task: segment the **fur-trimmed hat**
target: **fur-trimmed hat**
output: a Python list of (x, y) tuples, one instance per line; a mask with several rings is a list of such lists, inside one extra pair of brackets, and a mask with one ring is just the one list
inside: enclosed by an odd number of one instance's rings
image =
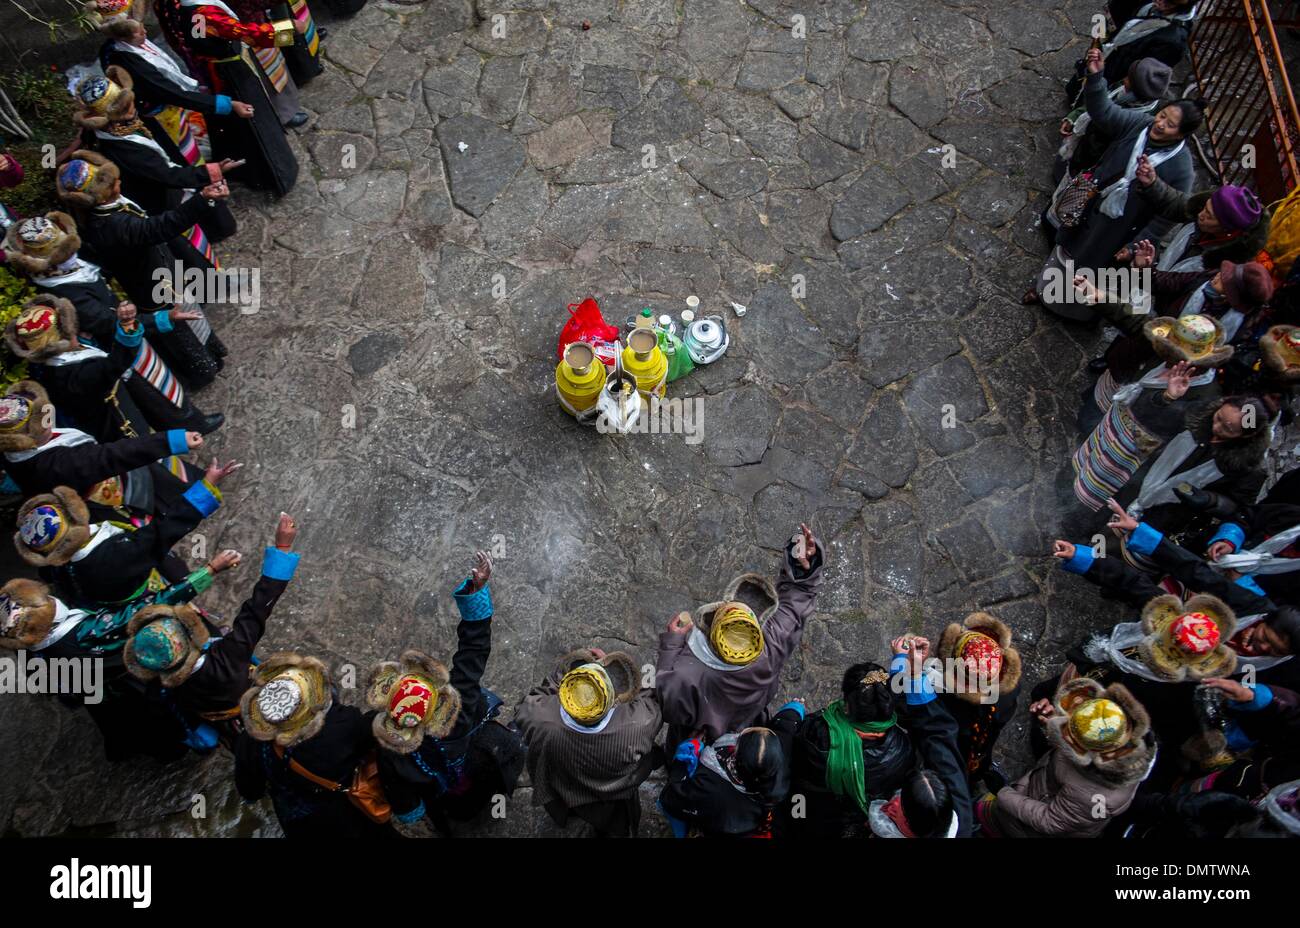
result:
[(243, 694), (240, 705), (241, 717), (246, 731), (256, 740), (271, 741), (286, 748), (311, 738), (320, 732), (333, 700), (330, 674), (326, 665), (318, 659), (289, 652), (277, 652), (268, 657), (252, 671), (251, 688)]
[(590, 649), (579, 649), (566, 654), (560, 659), (558, 697), (562, 708), (580, 725), (593, 726), (599, 724), (617, 704), (627, 702), (634, 698), (639, 689), (637, 668), (631, 656), (623, 652), (614, 652), (598, 657)]
[(112, 123), (123, 122), (134, 117), (134, 104), (133, 81), (128, 72), (115, 64), (105, 69), (105, 76), (90, 75), (79, 80), (73, 92), (76, 109), (73, 114), (73, 121), (80, 127), (92, 130), (104, 129)]
[(123, 649), (123, 660), (127, 670), (135, 677), (146, 682), (158, 679), (164, 687), (176, 687), (190, 677), (211, 636), (197, 609), (188, 603), (174, 606), (153, 605), (143, 608), (130, 619), (127, 628), (128, 639)]
[(0, 588), (0, 648), (20, 650), (39, 643), (49, 634), (58, 612), (58, 601), (51, 596), (48, 585), (35, 580), (19, 578), (10, 581)]
[(75, 307), (70, 301), (60, 297), (44, 294), (28, 300), (22, 307), (18, 316), (11, 320), (4, 330), (3, 338), (10, 351), (21, 359), (39, 362), (66, 352), (79, 349), (77, 316)]
[(1177, 318), (1162, 316), (1148, 320), (1145, 324), (1143, 330), (1156, 354), (1163, 360), (1171, 364), (1184, 361), (1201, 368), (1216, 367), (1231, 358), (1234, 350), (1232, 346), (1225, 344), (1225, 333), (1219, 321), (1210, 316), (1191, 314)]
[(1300, 381), (1300, 327), (1289, 325), (1277, 325), (1272, 327), (1259, 340), (1258, 344), (1263, 360), (1264, 366), (1275, 376), (1288, 383)]
[(60, 566), (69, 562), (73, 556), (90, 539), (89, 511), (85, 502), (75, 490), (65, 486), (58, 486), (50, 493), (37, 495), (27, 500), (19, 510), (16, 521), (17, 529), (14, 536), (15, 548), (22, 559), (35, 567)]
[(116, 183), (120, 178), (120, 171), (112, 161), (93, 151), (80, 149), (73, 152), (70, 160), (59, 167), (56, 177), (56, 187), (58, 195), (63, 202), (75, 206), (89, 209), (108, 201)]
[(1237, 628), (1236, 617), (1231, 608), (1219, 598), (1206, 594), (1198, 594), (1184, 601), (1171, 593), (1152, 598), (1143, 608), (1141, 622), (1144, 637), (1137, 645), (1140, 660), (1152, 672), (1172, 682), (1227, 676), (1236, 668), (1237, 654), (1227, 645)]
[[(946, 664), (950, 660), (962, 660), (967, 664), (967, 679), (981, 680), (996, 669), (999, 694), (1009, 693), (1017, 687), (1021, 678), (1022, 663), (1018, 651), (1012, 647), (1012, 633), (1007, 625), (988, 613), (979, 612), (968, 616), (962, 624), (952, 623), (944, 630), (934, 655)], [(962, 700), (978, 704), (986, 694), (968, 687), (955, 694)], [(996, 651), (986, 645), (981, 649), (981, 638), (991, 642)]]
[(1101, 778), (1114, 783), (1133, 783), (1146, 775), (1154, 750), (1149, 714), (1124, 685), (1115, 684), (1105, 687), (1091, 678), (1077, 677), (1060, 686), (1054, 698), (1056, 713), (1046, 722), (1045, 733), (1050, 743), (1067, 758), (1080, 767), (1091, 767)]
[(71, 216), (61, 211), (51, 211), (42, 216), (31, 217), (11, 225), (4, 236), (3, 247), (9, 264), (28, 275), (43, 274), (71, 258), (82, 247), (75, 222)]
[(436, 739), (445, 737), (455, 725), (461, 706), (460, 695), (450, 684), (450, 677), (445, 665), (421, 651), (409, 649), (402, 653), (398, 662), (387, 661), (375, 665), (369, 672), (364, 694), (365, 703), (369, 709), (379, 710), (372, 723), (374, 736), (381, 746), (400, 754), (411, 753), (418, 748), (427, 735)]
[(82, 5), (87, 20), (94, 24), (101, 33), (110, 34), (109, 29), (114, 23), (130, 20), (139, 21), (133, 19), (134, 7), (134, 0), (89, 0)]
[(22, 380), (11, 385), (0, 400), (0, 453), (32, 450), (39, 446), (40, 440), (44, 438), (48, 422), (52, 423), (54, 409), (44, 388), (34, 381)]

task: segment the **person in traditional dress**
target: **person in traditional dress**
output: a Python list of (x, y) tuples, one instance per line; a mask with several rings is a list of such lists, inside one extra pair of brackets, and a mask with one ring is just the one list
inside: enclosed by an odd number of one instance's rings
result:
[[(110, 159), (119, 168), (123, 195), (151, 215), (159, 215), (180, 206), (183, 201), (209, 185), (220, 185), (227, 172), (238, 168), (239, 162), (229, 159), (190, 165), (166, 135), (155, 135), (138, 115), (131, 76), (119, 66), (109, 65), (105, 77), (87, 76), (79, 81), (74, 90), (75, 109), (72, 120), (80, 127), (84, 148), (96, 151)], [(202, 226), (197, 224), (185, 234), (190, 243), (211, 267), (220, 267), (209, 238)], [(223, 230), (222, 238), (235, 232), (237, 225), (226, 201), (218, 201), (212, 208), (212, 221)]]
[[(197, 389), (210, 383), (223, 366), (226, 348), (210, 327), (199, 302), (186, 300), (182, 281), (176, 280), (178, 269), (206, 274), (215, 268), (194, 246), (191, 236), (193, 227), (211, 216), (216, 203), (230, 194), (224, 181), (209, 185), (176, 208), (152, 217), (122, 193), (119, 168), (102, 155), (84, 149), (75, 151), (57, 173), (56, 186), (60, 200), (85, 212), (80, 233), (135, 304), (154, 314), (161, 309), (182, 308), (200, 316), (187, 322), (202, 346), (202, 352), (186, 359), (191, 388)], [(164, 317), (155, 317), (161, 326)]]
[(851, 665), (842, 677), (841, 698), (820, 711), (810, 714), (799, 727), (794, 740), (792, 760), (792, 791), (801, 808), (788, 810), (787, 824), (791, 836), (813, 838), (861, 837), (868, 833), (869, 803), (893, 796), (913, 766), (913, 745), (908, 733), (899, 723), (897, 695), (890, 686), (890, 673), (877, 663), (865, 662)]
[[(655, 689), (669, 730), (668, 744), (675, 746), (699, 729), (708, 741), (761, 720), (771, 699), (775, 696), (786, 659), (798, 647), (806, 620), (814, 611), (824, 560), (823, 551), (808, 527), (803, 524), (785, 549), (780, 579), (774, 590), (776, 602), (760, 619), (748, 605), (735, 599), (708, 605), (698, 612), (699, 627), (686, 612), (675, 617), (660, 636)], [(739, 584), (733, 582), (732, 597)]]
[(794, 733), (805, 714), (803, 703), (794, 700), (778, 710), (768, 725), (751, 727), (723, 735), (706, 744), (701, 736), (690, 737), (678, 746), (669, 766), (667, 782), (658, 801), (676, 836), (773, 838), (779, 825), (777, 811), (790, 792), (790, 760)]
[[(1115, 266), (1119, 254), (1144, 239), (1161, 242), (1173, 223), (1159, 216), (1149, 202), (1132, 191), (1139, 159), (1144, 154), (1157, 173), (1175, 189), (1189, 191), (1194, 173), (1185, 139), (1197, 130), (1204, 116), (1200, 105), (1184, 99), (1161, 108), (1155, 115), (1123, 109), (1110, 100), (1101, 73), (1100, 52), (1089, 52), (1089, 77), (1085, 90), (1088, 113), (1094, 125), (1114, 139), (1091, 171), (1064, 182), (1056, 191), (1046, 217), (1056, 229), (1054, 250), (1034, 283), (1022, 299), (1026, 304), (1041, 303), (1053, 312), (1071, 320), (1090, 321), (1097, 317), (1093, 306), (1071, 297), (1070, 282), (1074, 275), (1071, 268), (1098, 270)], [(1095, 196), (1080, 199), (1084, 184), (1095, 184)]]
[[(1173, 512), (1154, 513), (1156, 508), (1180, 501), (1175, 489), (1208, 488), (1236, 506), (1251, 505), (1263, 484), (1262, 461), (1272, 436), (1265, 402), (1254, 396), (1215, 397), (1212, 367), (1230, 356), (1231, 346), (1224, 346), (1219, 321), (1201, 316), (1185, 316), (1175, 320), (1165, 317), (1148, 320), (1144, 327), (1158, 354), (1167, 360), (1111, 396), (1097, 395), (1097, 402), (1109, 402), (1109, 408), (1072, 458), (1075, 497), (1087, 508), (1096, 512), (1114, 497), (1136, 515), (1146, 514), (1164, 528)], [(1195, 383), (1200, 393), (1190, 393)]]
[(140, 527), (112, 522), (92, 522), (88, 505), (70, 487), (56, 487), (52, 493), (30, 497), (19, 509), (14, 544), (20, 558), (37, 568), (42, 579), (56, 588), (62, 599), (75, 606), (89, 608), (132, 600), (153, 588), (182, 579), (190, 572), (183, 560), (171, 553), (174, 546), (220, 506), (222, 497), (218, 486), (240, 466), (234, 462), (224, 465), (214, 460), (200, 481), (193, 482), (175, 503)]
[(1122, 684), (1105, 687), (1090, 678), (1076, 678), (1062, 684), (1052, 698), (1039, 699), (1029, 708), (1048, 746), (1031, 769), (1018, 780), (976, 803), (975, 815), (985, 837), (1048, 837), (1097, 838), (1129, 807), (1139, 786), (1148, 774), (1157, 750), (1148, 712)]
[(286, 838), (377, 838), (392, 834), (388, 825), (374, 820), (350, 800), (348, 790), (361, 767), (374, 758), (375, 747), (370, 716), (355, 707), (339, 703), (329, 668), (319, 659), (290, 652), (276, 652), (259, 663), (251, 675), (252, 685), (240, 699), (242, 729), (235, 744), (235, 785), (243, 799), (253, 803), (268, 795)]
[(291, 515), (280, 513), (272, 546), (265, 549), (260, 577), (229, 628), (217, 628), (197, 610), (187, 605), (155, 606), (137, 613), (128, 624), (123, 658), (127, 671), (139, 680), (159, 690), (158, 695), (189, 717), (194, 725), (206, 723), (217, 728), (223, 744), (233, 749), (239, 733), (240, 701), (247, 688), (250, 670), (257, 664), (253, 655), (266, 629), (266, 624), (296, 571), (300, 556), (292, 551), (298, 528)]
[[(24, 170), (17, 158), (5, 152), (0, 152), (0, 190), (12, 188), (21, 183), (24, 177)], [(7, 234), (8, 230), (22, 219), (19, 215), (0, 202), (0, 234)], [(4, 248), (0, 246), (0, 261), (8, 260)]]
[(46, 584), (31, 579), (14, 579), (0, 588), (0, 648), (22, 651), (46, 661), (96, 659), (101, 670), (101, 693), (60, 696), (71, 705), (84, 705), (101, 732), (108, 760), (120, 760), (142, 752), (163, 761), (175, 760), (191, 749), (210, 750), (216, 744), (214, 731), (188, 726), (127, 673), (122, 655), (132, 617), (153, 606), (168, 607), (190, 602), (211, 587), (216, 576), (240, 563), (236, 551), (222, 550), (202, 568), (159, 590), (148, 592), (124, 604), (96, 610), (73, 608), (54, 596)]
[[(296, 183), (298, 162), (284, 135), (284, 127), (302, 125), (310, 117), (298, 108), (296, 89), (278, 49), (294, 44), (296, 29), (292, 21), (285, 20), (272, 23), (246, 23), (221, 0), (155, 0), (154, 8), (170, 45), (186, 56), (193, 70), (215, 91), (252, 104), (253, 114), (248, 120), (217, 116), (212, 125), (213, 146), (216, 157), (236, 157), (248, 160), (240, 179), (277, 196), (286, 195)], [(256, 48), (256, 59), (248, 46)]]
[(993, 760), (993, 751), (1000, 733), (1016, 713), (1022, 664), (1018, 650), (1012, 646), (1011, 628), (990, 613), (979, 612), (970, 615), (961, 623), (952, 623), (944, 630), (934, 653), (946, 668), (961, 664), (965, 669), (966, 686), (945, 686), (939, 697), (943, 706), (956, 722), (958, 731), (957, 747), (968, 779), (972, 785), (982, 781), (993, 791), (1005, 784), (1005, 779)]
[(608, 654), (596, 649), (582, 649), (561, 657), (555, 670), (518, 705), (513, 718), (528, 746), (527, 764), (533, 788), (532, 805), (545, 808), (553, 821), (563, 829), (572, 817), (586, 823), (597, 837), (636, 837), (641, 816), (639, 788), (652, 771), (663, 764), (663, 753), (654, 743), (663, 720), (652, 690), (639, 687), (639, 671), (630, 656), (620, 652)]
[(30, 299), (4, 330), (4, 341), (13, 355), (28, 362), (28, 376), (45, 387), (57, 409), (100, 442), (174, 428), (185, 428), (209, 435), (225, 422), (222, 414), (206, 415), (183, 396), (180, 406), (132, 368), (146, 348), (134, 305), (125, 301), (118, 308), (119, 326), (107, 352), (80, 338), (76, 310), (68, 300), (48, 295)]
[[(293, 21), (295, 31), (293, 43), (275, 51), (282, 56), (283, 66), (287, 66), (293, 85), (300, 88), (325, 71), (320, 56), (320, 37), (306, 0), (293, 0), (269, 4), (264, 0), (234, 0), (229, 5), (244, 23), (270, 23), (287, 20)], [(274, 73), (281, 65), (268, 54), (265, 70), (268, 75)], [(257, 55), (260, 60), (264, 60), (260, 49)]]
[(1252, 190), (1236, 185), (1223, 185), (1216, 188), (1185, 193), (1172, 187), (1158, 176), (1148, 159), (1141, 158), (1136, 173), (1137, 191), (1163, 217), (1178, 223), (1171, 232), (1169, 244), (1158, 257), (1157, 269), (1176, 271), (1214, 271), (1226, 261), (1241, 263), (1253, 261), (1266, 246), (1271, 228), (1271, 218)]
[(102, 444), (80, 430), (56, 427), (57, 411), (40, 385), (30, 380), (13, 383), (0, 400), (0, 446), (5, 470), (27, 498), (65, 485), (74, 489), (87, 501), (94, 521), (119, 521), (141, 525), (179, 499), (201, 473), (178, 457), (202, 446), (203, 436), (179, 429)]
[[(1059, 184), (1067, 173), (1074, 176), (1092, 167), (1101, 157), (1113, 139), (1094, 125), (1084, 106), (1077, 106), (1063, 120), (1060, 127), (1061, 141), (1053, 167), (1053, 181)], [(1108, 95), (1115, 104), (1123, 109), (1146, 113), (1154, 113), (1168, 88), (1172, 75), (1172, 68), (1158, 60), (1147, 58), (1134, 62), (1122, 83), (1109, 91)]]
[[(4, 247), (9, 264), (28, 276), (38, 291), (71, 301), (76, 309), (79, 339), (107, 352), (115, 340), (121, 302), (113, 292), (100, 266), (85, 257), (75, 221), (67, 213), (52, 211), (45, 215), (26, 219), (14, 225), (5, 236)], [(173, 306), (136, 316), (146, 335), (131, 367), (135, 374), (151, 385), (183, 416), (190, 407), (185, 390), (172, 368), (184, 373), (187, 380), (201, 380), (207, 373), (210, 357), (190, 326), (176, 323), (201, 321), (202, 315), (193, 311)]]
[(365, 704), (373, 711), (373, 733), (379, 745), (379, 777), (393, 809), (393, 826), (409, 836), (430, 835), (429, 823), (445, 834), (451, 833), (453, 822), (470, 820), (480, 813), (496, 795), (510, 796), (525, 762), (526, 749), (517, 732), (496, 721), (503, 700), (480, 684), (491, 653), (493, 606), (489, 585), (493, 562), (485, 551), (477, 551), (469, 576), (452, 594), (462, 618), (457, 627), (457, 647), (450, 669), (424, 652), (410, 648), (396, 662), (384, 661), (371, 668), (365, 690)]

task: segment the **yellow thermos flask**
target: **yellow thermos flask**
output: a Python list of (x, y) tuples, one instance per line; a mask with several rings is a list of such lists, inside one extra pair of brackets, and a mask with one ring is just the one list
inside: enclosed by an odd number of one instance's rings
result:
[(605, 365), (597, 359), (591, 346), (584, 342), (572, 342), (565, 348), (562, 359), (557, 366), (555, 376), (557, 397), (562, 408), (571, 415), (581, 420), (593, 413), (598, 397), (606, 382), (607, 373)]
[(636, 378), (639, 393), (647, 400), (652, 394), (660, 398), (665, 395), (666, 389), (668, 366), (667, 357), (659, 346), (657, 334), (653, 328), (638, 328), (629, 334), (627, 338), (628, 344), (622, 354), (622, 367)]

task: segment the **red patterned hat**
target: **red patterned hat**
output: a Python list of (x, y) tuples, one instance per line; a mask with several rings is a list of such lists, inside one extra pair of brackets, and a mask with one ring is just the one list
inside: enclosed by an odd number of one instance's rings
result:
[(1220, 642), (1220, 634), (1218, 626), (1208, 614), (1197, 612), (1190, 612), (1176, 619), (1170, 627), (1170, 636), (1179, 649), (1193, 656), (1204, 655), (1214, 650)]
[(1000, 676), (1003, 660), (1003, 651), (994, 639), (980, 632), (969, 631), (960, 638), (956, 649), (957, 657), (963, 661), (971, 674), (983, 674), (995, 678)]
[(389, 700), (388, 713), (394, 724), (401, 728), (413, 728), (426, 720), (436, 703), (437, 693), (425, 680), (413, 675), (406, 675), (399, 680), (393, 689)]

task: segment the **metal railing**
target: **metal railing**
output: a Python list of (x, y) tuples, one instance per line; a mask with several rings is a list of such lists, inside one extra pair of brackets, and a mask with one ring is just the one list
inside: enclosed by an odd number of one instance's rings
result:
[(1203, 0), (1190, 37), (1190, 58), (1199, 93), (1207, 101), (1206, 124), (1216, 167), (1224, 182), (1254, 186), (1266, 202), (1284, 197), (1300, 181), (1300, 117), (1276, 29), (1300, 27), (1300, 0)]

